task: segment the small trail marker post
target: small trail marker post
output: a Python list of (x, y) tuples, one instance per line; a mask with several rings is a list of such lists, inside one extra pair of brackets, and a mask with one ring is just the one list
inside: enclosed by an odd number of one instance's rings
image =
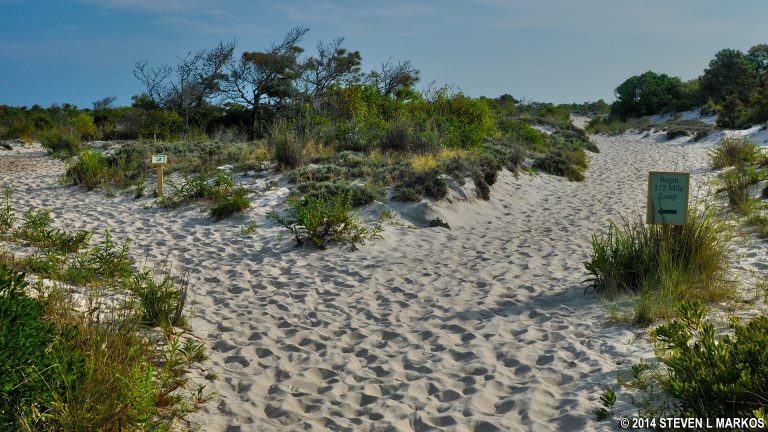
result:
[(689, 189), (690, 187), (690, 174), (677, 172), (652, 172), (648, 175), (647, 224), (659, 224), (684, 225), (687, 220)]
[(152, 165), (156, 168), (157, 172), (157, 194), (159, 197), (163, 197), (163, 169), (167, 162), (167, 155), (152, 155)]

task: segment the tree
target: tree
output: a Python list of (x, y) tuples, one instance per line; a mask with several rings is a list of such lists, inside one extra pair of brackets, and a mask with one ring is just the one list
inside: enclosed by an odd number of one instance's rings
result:
[(708, 67), (700, 78), (700, 87), (704, 97), (711, 98), (716, 103), (723, 103), (729, 96), (734, 95), (743, 103), (748, 103), (752, 90), (756, 87), (757, 79), (757, 73), (749, 64), (746, 56), (738, 50), (728, 49), (723, 49), (716, 54), (714, 59), (710, 62)]
[(146, 95), (158, 106), (164, 109), (175, 111), (183, 116), (186, 125), (189, 126), (191, 121), (200, 116), (208, 100), (218, 95), (221, 89), (220, 82), (227, 77), (225, 71), (232, 58), (236, 44), (232, 42), (228, 43), (220, 42), (217, 46), (211, 49), (188, 53), (174, 66), (162, 65), (158, 67), (150, 68), (146, 61), (136, 63), (134, 74), (144, 87)]
[(256, 131), (263, 135), (263, 118), (266, 107), (276, 105), (295, 94), (294, 81), (301, 77), (302, 70), (297, 57), (304, 51), (298, 45), (309, 29), (298, 27), (289, 31), (281, 43), (274, 44), (267, 51), (249, 52), (244, 52), (239, 61), (232, 65), (223, 88), (230, 99), (246, 106), (250, 112), (250, 120), (248, 130), (249, 141), (255, 139)]
[(747, 61), (756, 73), (758, 81), (761, 85), (766, 83), (766, 75), (768, 72), (768, 44), (759, 44), (750, 48), (747, 54)]
[(373, 71), (368, 74), (368, 81), (375, 86), (382, 95), (387, 96), (396, 95), (399, 90), (410, 89), (420, 80), (419, 71), (408, 61), (400, 62), (393, 64), (390, 59), (383, 63), (378, 71)]
[(301, 79), (304, 84), (305, 94), (310, 98), (313, 108), (331, 84), (345, 84), (357, 81), (360, 72), (361, 54), (357, 51), (349, 51), (341, 46), (344, 39), (340, 37), (327, 45), (320, 41), (317, 46), (318, 55), (305, 60), (302, 66), (303, 71)]
[(718, 117), (717, 122), (718, 126), (729, 128), (735, 128), (741, 126), (743, 122), (745, 112), (744, 107), (740, 99), (734, 94), (728, 96), (724, 102), (718, 108)]
[(615, 90), (617, 98), (611, 108), (612, 114), (622, 117), (652, 115), (660, 112), (671, 105), (682, 95), (682, 81), (678, 78), (649, 71), (640, 75), (631, 77), (618, 86)]

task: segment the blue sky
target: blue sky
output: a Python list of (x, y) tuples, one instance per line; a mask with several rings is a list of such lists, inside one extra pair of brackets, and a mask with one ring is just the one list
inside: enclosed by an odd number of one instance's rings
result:
[(450, 85), (473, 96), (509, 93), (516, 97), (558, 103), (613, 98), (613, 89), (627, 77), (650, 70), (676, 75), (686, 80), (698, 76), (717, 50), (728, 47), (744, 50), (757, 43), (768, 43), (768, 2), (761, 0), (467, 0), (391, 1), (225, 0), (0, 0), (0, 104), (25, 105), (69, 102), (85, 108), (104, 96), (117, 96), (118, 105), (130, 104), (130, 97), (141, 90), (132, 73), (134, 62), (145, 59), (154, 64), (170, 63), (190, 50), (213, 47), (221, 40), (238, 42), (238, 52), (264, 49), (297, 25), (311, 28), (302, 45), (312, 54), (316, 41), (345, 36), (345, 47), (361, 52), (365, 71), (388, 59), (409, 60), (421, 71), (422, 87), (432, 82)]

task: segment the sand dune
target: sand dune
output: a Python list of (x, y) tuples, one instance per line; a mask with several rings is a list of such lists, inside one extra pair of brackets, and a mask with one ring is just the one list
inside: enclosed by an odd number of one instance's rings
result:
[(177, 271), (190, 271), (191, 332), (206, 339), (212, 355), (206, 366), (219, 374), (220, 379), (207, 387), (221, 395), (189, 418), (200, 431), (330, 430), (455, 431), (530, 430), (613, 430), (615, 425), (593, 421), (600, 392), (615, 380), (617, 371), (652, 355), (651, 346), (641, 340), (645, 331), (607, 322), (606, 312), (592, 293), (585, 294), (583, 261), (588, 257), (591, 234), (606, 229), (606, 221), (621, 214), (644, 213), (647, 170), (691, 171), (694, 193), (705, 183), (708, 141), (696, 144), (631, 135), (594, 138), (602, 153), (592, 155), (585, 183), (575, 183), (548, 175), (501, 175), (489, 201), (441, 202), (431, 207), (453, 227), (416, 229), (385, 224), (384, 239), (354, 252), (340, 248), (324, 251), (294, 248), (289, 238), (277, 238), (282, 231), (263, 217), (264, 208), (250, 211), (259, 226), (254, 234), (242, 235), (239, 228), (250, 219), (247, 215), (214, 224), (200, 208), (168, 212), (125, 197), (106, 198), (103, 193), (84, 191), (56, 184), (63, 165), (38, 151), (23, 149), (0, 153), (0, 182), (15, 186), (18, 207), (51, 207), (59, 224), (78, 229), (110, 230), (119, 238), (130, 237), (137, 261), (159, 267), (167, 261)]

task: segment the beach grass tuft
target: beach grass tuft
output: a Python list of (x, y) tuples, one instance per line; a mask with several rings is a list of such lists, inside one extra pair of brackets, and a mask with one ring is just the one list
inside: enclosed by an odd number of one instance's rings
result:
[(680, 300), (699, 299), (706, 301), (719, 301), (732, 295), (734, 283), (726, 278), (729, 267), (728, 244), (732, 234), (727, 224), (715, 214), (714, 209), (706, 205), (690, 209), (687, 223), (683, 226), (655, 225), (646, 224), (640, 219), (633, 220), (623, 219), (621, 224), (612, 223), (605, 234), (593, 235), (591, 255), (585, 266), (590, 275), (588, 281), (597, 293), (610, 295), (626, 291), (634, 295), (634, 320), (647, 325), (659, 318), (672, 317)]

